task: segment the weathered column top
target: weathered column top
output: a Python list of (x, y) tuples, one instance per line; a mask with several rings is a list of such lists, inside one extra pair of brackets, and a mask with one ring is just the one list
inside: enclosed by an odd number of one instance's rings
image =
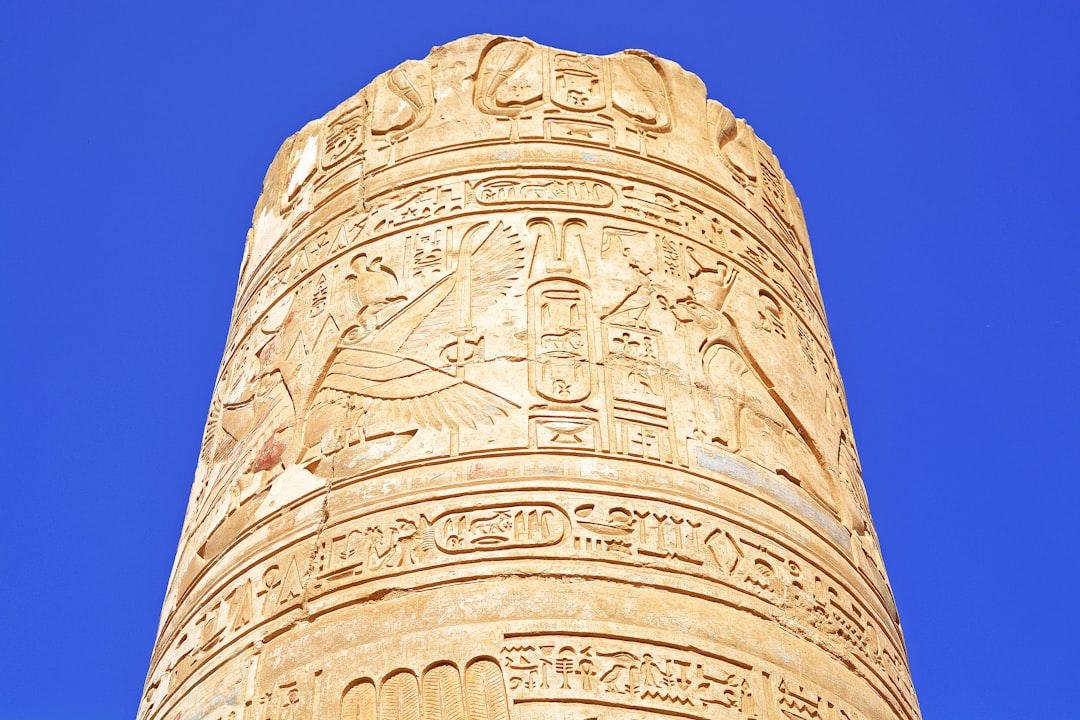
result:
[[(234, 313), (143, 704), (145, 719), (214, 709), (250, 720), (343, 712), (342, 717), (408, 718), (412, 694), (430, 691), (466, 709), (474, 692), (495, 700), (475, 718), (541, 720), (590, 706), (692, 717), (919, 717), (896, 613), (874, 533), (799, 201), (771, 149), (679, 65), (637, 50), (601, 57), (548, 48), (524, 39), (479, 35), (455, 41), (396, 67), (285, 142), (267, 173), (247, 241)], [(546, 662), (563, 675), (537, 680)]]

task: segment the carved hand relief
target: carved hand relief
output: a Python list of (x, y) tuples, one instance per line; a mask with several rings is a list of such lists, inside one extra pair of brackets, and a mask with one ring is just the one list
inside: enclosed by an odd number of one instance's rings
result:
[(253, 227), (227, 347), (212, 399), (179, 553), (139, 719), (296, 720), (336, 715), (343, 720), (637, 720), (644, 717), (840, 720), (919, 717), (797, 199), (771, 149), (677, 65), (635, 50), (602, 57), (543, 47), (525, 39), (471, 37), (394, 68), (289, 141), (274, 161)]

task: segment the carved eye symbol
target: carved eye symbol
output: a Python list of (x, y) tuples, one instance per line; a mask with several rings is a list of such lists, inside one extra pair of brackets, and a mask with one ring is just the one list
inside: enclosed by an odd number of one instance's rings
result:
[(347, 343), (354, 343), (359, 341), (363, 334), (360, 327), (354, 327), (348, 330), (343, 339)]

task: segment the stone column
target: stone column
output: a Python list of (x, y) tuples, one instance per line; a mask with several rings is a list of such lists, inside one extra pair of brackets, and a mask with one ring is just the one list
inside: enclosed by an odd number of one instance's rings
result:
[(405, 62), (287, 141), (271, 164), (249, 233), (234, 314), (139, 717), (144, 720), (634, 720), (649, 718), (836, 720), (919, 717), (898, 620), (873, 529), (799, 202), (768, 144), (707, 94), (701, 80), (670, 62), (636, 50), (600, 57), (547, 48), (524, 39), (475, 35), (433, 50), (425, 60)]

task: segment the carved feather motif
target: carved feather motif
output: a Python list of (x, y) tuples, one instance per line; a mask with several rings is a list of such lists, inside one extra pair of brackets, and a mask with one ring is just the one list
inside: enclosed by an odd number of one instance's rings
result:
[(440, 664), (424, 672), (422, 691), (422, 720), (465, 720), (465, 710), (460, 679), (457, 668), (449, 664)]
[(341, 720), (377, 720), (376, 692), (374, 682), (366, 679), (348, 690), (342, 699), (341, 712)]
[(451, 331), (470, 327), (473, 308), (493, 302), (494, 296), (505, 290), (524, 264), (524, 245), (508, 227), (501, 223), (476, 225), (464, 235), (458, 268), (419, 295), (386, 322), (367, 335), (358, 326), (348, 329), (326, 363), (323, 377), (312, 396), (336, 392), (356, 397), (362, 409), (405, 427), (453, 428), (462, 427), (475, 428), (478, 423), (490, 424), (516, 407), (513, 403), (454, 374), (419, 359), (431, 353), (433, 336), (452, 341)]
[(483, 659), (474, 662), (467, 668), (465, 673), (466, 683), (467, 720), (509, 720), (509, 713), (501, 669), (495, 662)]
[[(414, 358), (430, 350), (432, 337), (445, 335), (456, 327), (463, 319), (455, 317), (462, 312), (457, 299), (462, 296), (466, 304), (465, 313), (470, 317), (475, 309), (483, 308), (495, 302), (497, 296), (505, 291), (525, 264), (525, 250), (521, 239), (507, 226), (500, 222), (489, 230), (482, 225), (471, 228), (463, 239), (457, 269), (441, 282), (453, 283), (444, 292), (444, 297), (426, 315), (402, 344), (400, 354)], [(471, 252), (467, 251), (470, 243), (474, 244)]]
[(420, 720), (419, 690), (416, 676), (406, 671), (400, 671), (387, 679), (383, 684), (380, 692), (379, 705), (379, 720)]

